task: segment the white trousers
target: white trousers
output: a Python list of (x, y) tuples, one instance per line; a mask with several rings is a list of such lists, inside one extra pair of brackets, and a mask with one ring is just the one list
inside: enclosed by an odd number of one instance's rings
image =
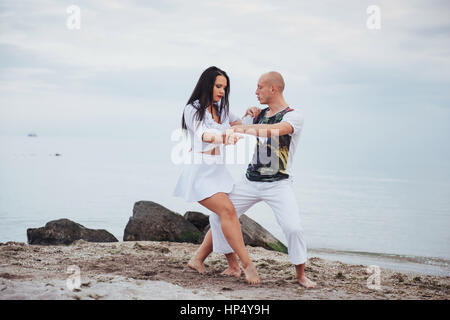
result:
[[(229, 197), (235, 207), (238, 217), (255, 204), (261, 201), (265, 202), (270, 206), (274, 213), (277, 221), (281, 228), (288, 242), (288, 252), (290, 260), (294, 265), (302, 264), (307, 261), (307, 254), (306, 243), (302, 226), (298, 207), (292, 186), (292, 181), (288, 179), (274, 182), (258, 182), (250, 181), (244, 176), (242, 180), (234, 185), (233, 190), (229, 193)], [(209, 217), (212, 232), (213, 246), (214, 252), (226, 254), (234, 252), (228, 243), (223, 233), (220, 223), (220, 219), (217, 214), (211, 213)]]

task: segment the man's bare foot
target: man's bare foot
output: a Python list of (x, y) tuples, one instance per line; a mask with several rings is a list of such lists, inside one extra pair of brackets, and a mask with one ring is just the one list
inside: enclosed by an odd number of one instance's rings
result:
[(188, 263), (188, 266), (193, 269), (197, 271), (201, 274), (207, 273), (203, 263), (195, 258), (196, 257), (192, 257)]
[(240, 267), (235, 268), (229, 267), (226, 269), (221, 273), (222, 275), (233, 276), (237, 278), (240, 278), (242, 273)]
[(252, 264), (251, 264), (244, 268), (243, 269), (246, 279), (247, 282), (252, 285), (259, 284), (261, 280), (254, 265)]
[(316, 283), (310, 280), (305, 276), (299, 278), (297, 278), (299, 283), (304, 287), (307, 288), (314, 288), (316, 285)]

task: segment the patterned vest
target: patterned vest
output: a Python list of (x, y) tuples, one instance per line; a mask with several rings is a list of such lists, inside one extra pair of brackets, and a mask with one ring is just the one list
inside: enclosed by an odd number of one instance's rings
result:
[[(253, 158), (247, 169), (246, 174), (247, 179), (252, 181), (271, 182), (286, 179), (290, 176), (286, 172), (287, 161), (288, 159), (291, 136), (288, 134), (282, 136), (264, 137), (257, 137), (257, 142)], [(286, 113), (295, 110), (288, 107), (269, 118), (265, 116), (269, 108), (263, 109), (257, 118), (252, 122), (255, 124), (273, 124), (281, 122)]]

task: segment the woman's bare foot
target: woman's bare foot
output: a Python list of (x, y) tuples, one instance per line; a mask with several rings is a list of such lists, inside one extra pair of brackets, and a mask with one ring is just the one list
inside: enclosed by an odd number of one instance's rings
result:
[(307, 288), (314, 288), (316, 285), (316, 283), (310, 280), (305, 276), (297, 278), (299, 283), (304, 287)]
[(221, 273), (222, 275), (233, 276), (237, 278), (240, 278), (242, 273), (240, 267), (236, 268), (229, 267), (226, 269)]
[(261, 280), (254, 265), (252, 264), (248, 265), (246, 266), (248, 267), (243, 267), (243, 269), (246, 279), (247, 282), (252, 285), (259, 284)]
[(188, 263), (188, 266), (193, 269), (197, 271), (201, 274), (207, 273), (203, 263), (195, 258), (196, 257), (192, 257)]

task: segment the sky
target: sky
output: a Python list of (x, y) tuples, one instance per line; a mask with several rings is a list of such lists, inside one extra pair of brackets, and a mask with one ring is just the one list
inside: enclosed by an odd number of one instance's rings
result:
[[(286, 82), (285, 98), (290, 105), (303, 111), (305, 115), (305, 125), (302, 132), (300, 156), (305, 165), (319, 165), (325, 170), (337, 167), (351, 171), (357, 168), (386, 175), (407, 178), (417, 175), (450, 181), (450, 19), (450, 1), (297, 1), (234, 0), (222, 1), (203, 0), (137, 1), (98, 0), (94, 1), (2, 0), (0, 4), (0, 135), (25, 135), (33, 131), (40, 135), (104, 136), (111, 137), (148, 137), (154, 145), (169, 144), (171, 133), (180, 126), (181, 112), (202, 71), (213, 64), (230, 75), (231, 111), (241, 115), (249, 107), (258, 104), (254, 93), (259, 76), (268, 71), (280, 71)], [(66, 23), (73, 13), (66, 11), (73, 4), (80, 9), (80, 29), (69, 29)], [(374, 16), (366, 11), (373, 4), (379, 8), (379, 29), (369, 29), (367, 21)]]

